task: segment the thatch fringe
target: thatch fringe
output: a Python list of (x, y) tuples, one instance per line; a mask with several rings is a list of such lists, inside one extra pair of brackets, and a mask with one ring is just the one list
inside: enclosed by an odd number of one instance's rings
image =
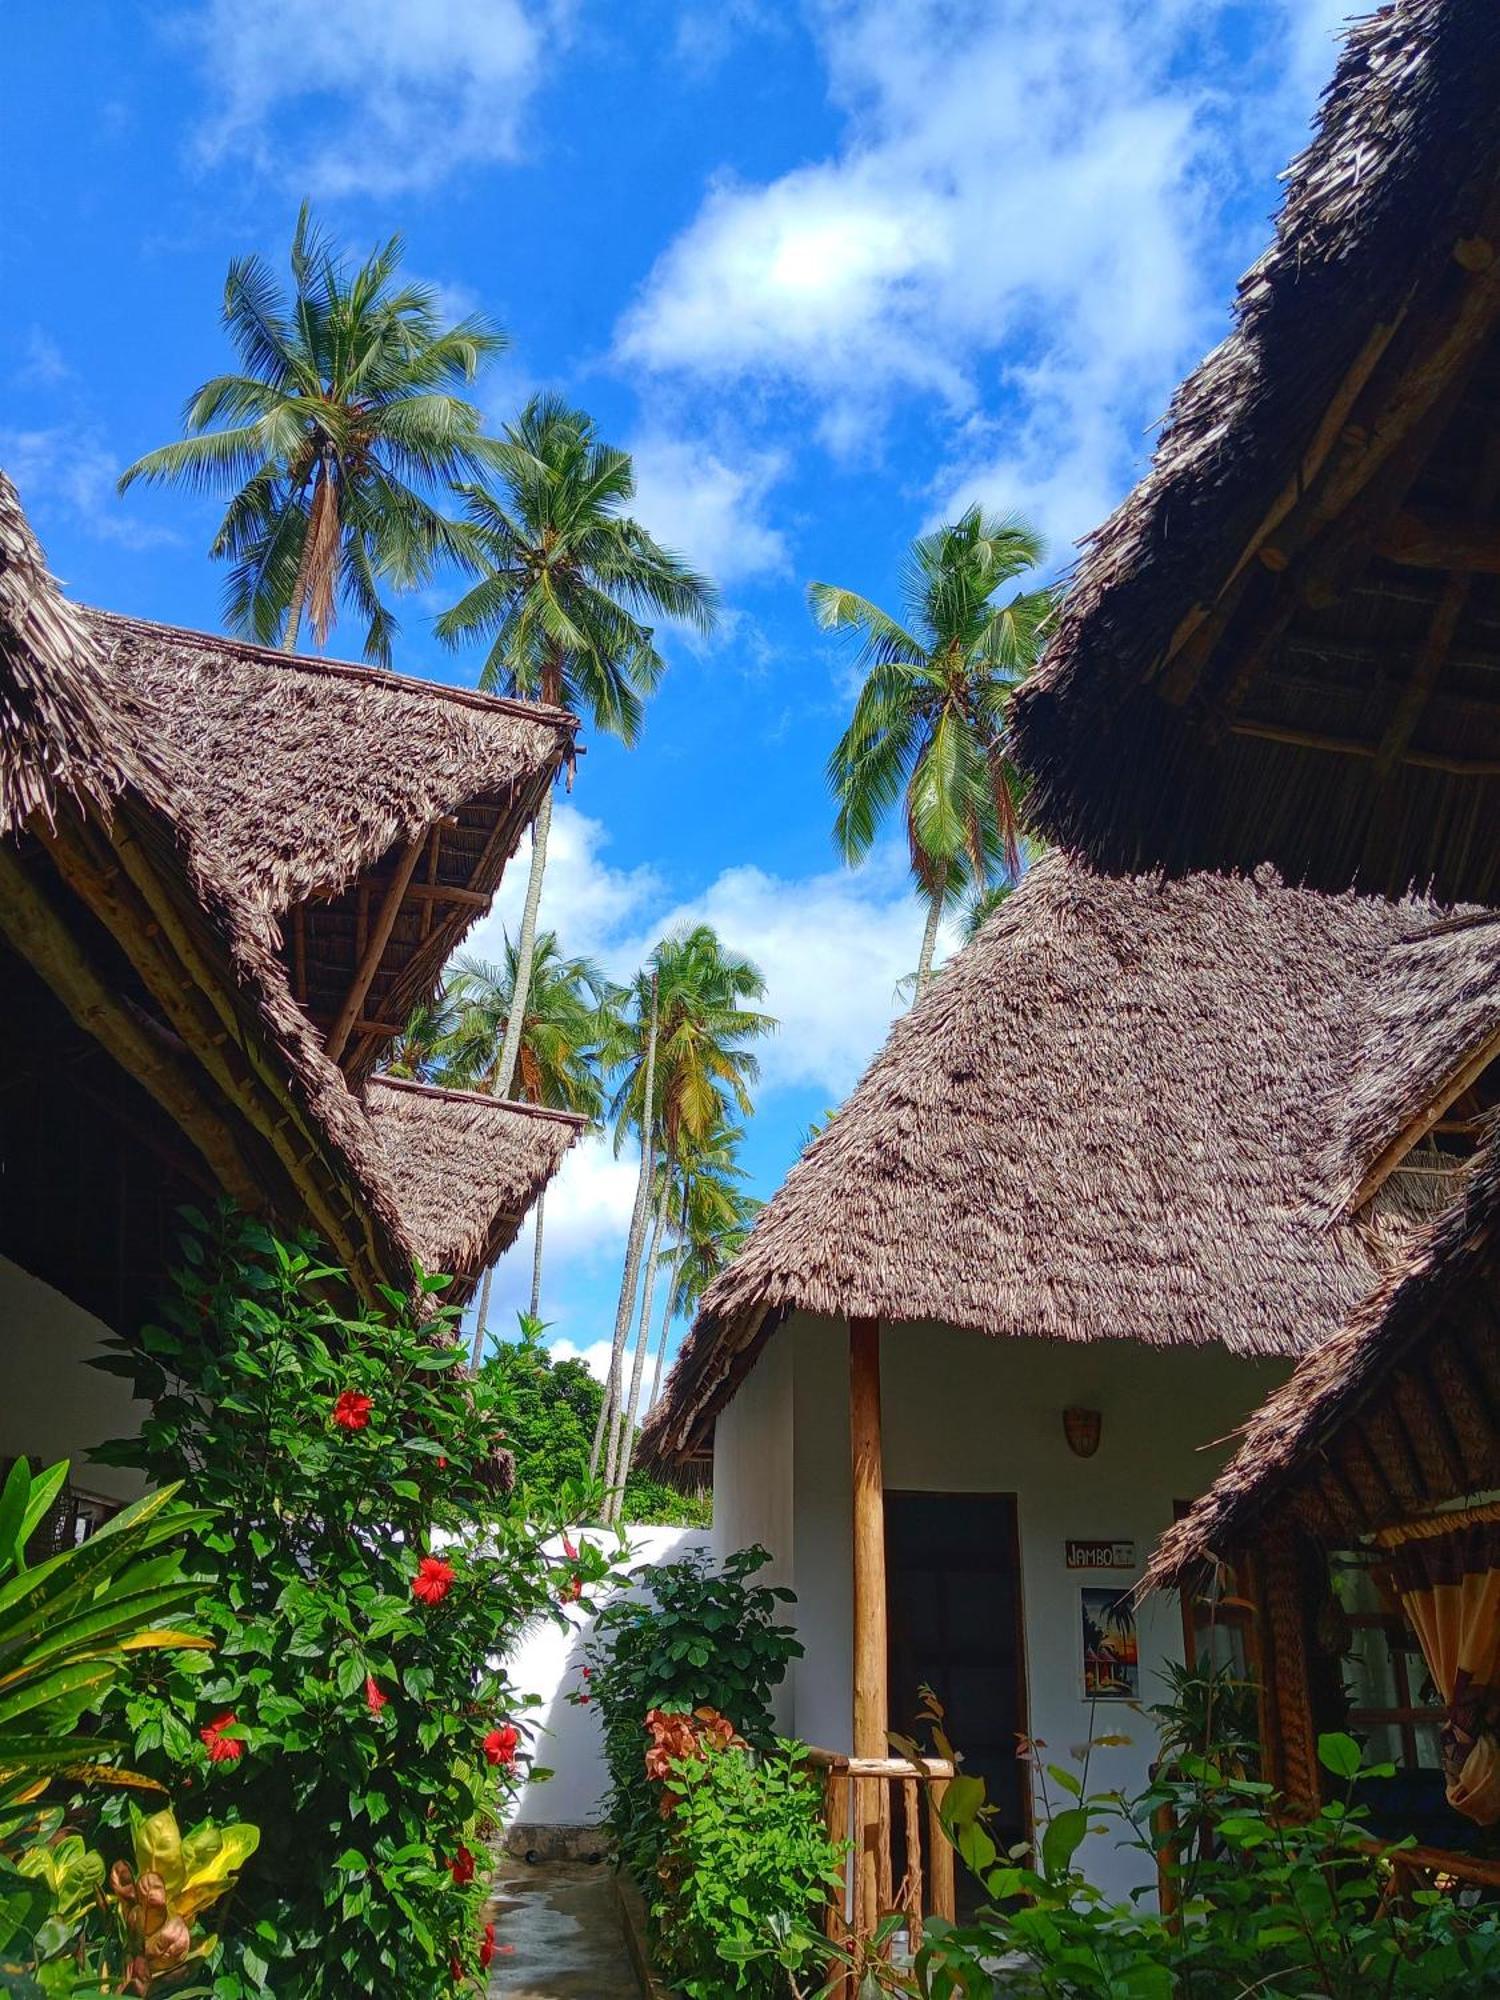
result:
[(588, 1121), (573, 1114), (379, 1075), (368, 1084), (364, 1105), (400, 1193), (404, 1226), (423, 1268), (471, 1281), (515, 1240), (523, 1219)]
[[(1423, 1030), (1437, 1000), (1419, 989), (1408, 1019), (1407, 941), (1430, 932), (1443, 913), (1430, 903), (1288, 889), (1276, 875), (1110, 878), (1056, 855), (1043, 862), (892, 1033), (847, 1104), (811, 1146), (757, 1222), (747, 1247), (710, 1289), (648, 1430), (648, 1448), (666, 1460), (698, 1446), (776, 1321), (789, 1312), (946, 1323), (991, 1335), (1082, 1341), (1126, 1338), (1165, 1348), (1223, 1343), (1237, 1355), (1294, 1356), (1328, 1333), (1368, 1291), (1376, 1275), (1370, 1238), (1335, 1213), (1334, 1184), (1351, 1169), (1334, 1145), (1354, 1054), (1366, 1040), (1392, 1080), (1407, 1088), (1416, 1069), (1399, 1054), (1408, 1029)], [(1489, 932), (1467, 927), (1436, 966), (1467, 994), (1473, 958), (1488, 963)], [(1500, 984), (1490, 984), (1487, 1019), (1500, 1027)]]
[(471, 799), (504, 798), (549, 776), (570, 748), (577, 718), (561, 711), (366, 667), (273, 651), (239, 641), (90, 610), (84, 617), (101, 654), (117, 678), (154, 704), (217, 875), (248, 900), (279, 916), (298, 902), (335, 897), (397, 846), (407, 844)]
[[(1306, 458), (1341, 393), (1412, 303), (1464, 274), (1453, 261), (1500, 190), (1500, 13), (1491, 0), (1397, 0), (1352, 27), (1311, 143), (1290, 169), (1274, 242), (1240, 282), (1233, 332), (1182, 384), (1172, 401), (1149, 473), (1087, 542), (1044, 664), (1014, 704), (1015, 744), (1034, 781), (1032, 813), (1047, 835), (1109, 867), (1246, 867), (1269, 855), (1289, 874), (1337, 888), (1352, 879), (1397, 893), (1412, 881), (1435, 881), (1440, 893), (1492, 900), (1500, 881), (1500, 852), (1485, 830), (1496, 814), (1495, 711), (1476, 732), (1477, 702), (1457, 705), (1469, 720), (1434, 748), (1450, 761), (1401, 767), (1396, 796), (1367, 756), (1330, 755), (1318, 732), (1366, 733), (1391, 715), (1392, 682), (1373, 671), (1319, 669), (1311, 692), (1294, 693), (1295, 668), (1263, 719), (1284, 729), (1280, 739), (1225, 735), (1223, 714), (1166, 700), (1155, 677), (1170, 649), (1217, 605), (1274, 510), (1299, 487)], [(1409, 643), (1394, 599), (1370, 601), (1352, 635), (1389, 650)], [(1477, 423), (1461, 410), (1444, 449), (1473, 455)], [(1493, 356), (1482, 402), (1493, 400)]]
[[(1471, 1292), (1493, 1299), (1500, 1242), (1500, 1139), (1491, 1141), (1467, 1178), (1462, 1198), (1451, 1204), (1403, 1265), (1390, 1272), (1332, 1336), (1309, 1354), (1249, 1422), (1232, 1462), (1158, 1545), (1148, 1570), (1144, 1588), (1179, 1587), (1205, 1563), (1246, 1547), (1268, 1509), (1282, 1504), (1301, 1479), (1321, 1477), (1323, 1454), (1338, 1431), (1351, 1422), (1403, 1362), (1424, 1343), (1437, 1318)], [(1491, 1431), (1487, 1447), (1492, 1460), (1496, 1443)]]
[(0, 469), (0, 757), (0, 838), (14, 835), (34, 814), (53, 822), (62, 800), (107, 810), (108, 802), (130, 783), (147, 790), (160, 775), (142, 743), (143, 732), (130, 721), (127, 692), (105, 674), (80, 613), (62, 595), (50, 574), (10, 478)]

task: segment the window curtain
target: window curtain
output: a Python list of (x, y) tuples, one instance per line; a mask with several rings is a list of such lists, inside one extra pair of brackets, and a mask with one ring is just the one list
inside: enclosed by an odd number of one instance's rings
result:
[(1500, 1503), (1398, 1525), (1380, 1532), (1376, 1541), (1388, 1555), (1392, 1580), (1446, 1709), (1442, 1732), (1442, 1754), (1448, 1801), (1455, 1809), (1483, 1827), (1500, 1822), (1500, 1592)]

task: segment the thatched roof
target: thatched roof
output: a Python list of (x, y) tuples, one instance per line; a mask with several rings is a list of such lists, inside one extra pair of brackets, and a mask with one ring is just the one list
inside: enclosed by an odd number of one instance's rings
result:
[[(487, 905), (544, 789), (569, 751), (577, 721), (567, 713), (371, 668), (276, 652), (241, 642), (92, 611), (87, 622), (110, 669), (158, 708), (165, 736), (217, 874), (249, 904), (275, 919), (298, 999), (326, 1031), (351, 992), (388, 889), (401, 874), (399, 914), (362, 991), (356, 1019), (395, 1029), (436, 984), (445, 960)], [(382, 1045), (379, 1032), (354, 1030), (334, 1051), (356, 1082), (368, 1074)]]
[[(1132, 1339), (1161, 1347), (1225, 1344), (1234, 1354), (1294, 1356), (1331, 1331), (1370, 1289), (1376, 1249), (1359, 1221), (1339, 1217), (1336, 1190), (1361, 1164), (1331, 1145), (1372, 1007), (1385, 1010), (1383, 1035), (1400, 1044), (1409, 944), (1445, 914), (1420, 902), (1286, 888), (1269, 869), (1253, 877), (1104, 878), (1058, 855), (1041, 864), (898, 1023), (847, 1104), (811, 1146), (759, 1218), (746, 1249), (709, 1290), (648, 1432), (649, 1448), (665, 1461), (699, 1446), (772, 1327), (789, 1311), (941, 1322), (996, 1336), (1073, 1340)], [(1468, 977), (1455, 932), (1448, 972), (1460, 988)], [(1500, 984), (1491, 984), (1487, 1018), (1500, 1027)]]
[(1500, 11), (1491, 0), (1395, 0), (1352, 29), (1312, 142), (1291, 169), (1273, 244), (1241, 282), (1232, 332), (1174, 396), (1149, 473), (1087, 543), (1044, 664), (1014, 705), (1017, 750), (1034, 777), (1033, 813), (1044, 832), (1107, 867), (1249, 867), (1268, 857), (1290, 878), (1402, 892), (1413, 881), (1445, 897), (1500, 901), (1500, 541), (1494, 421), (1500, 388)]
[(61, 800), (103, 803), (129, 784), (147, 781), (148, 761), (134, 733), (121, 721), (122, 689), (110, 683), (78, 610), (64, 599), (50, 575), (10, 478), (0, 469), (0, 837), (11, 835), (35, 813), (52, 820)]
[[(1339, 1473), (1349, 1522), (1374, 1521), (1386, 1493), (1393, 1519), (1416, 1501), (1459, 1498), (1491, 1488), (1500, 1478), (1500, 1437), (1493, 1401), (1497, 1262), (1500, 1258), (1500, 1140), (1497, 1135), (1470, 1171), (1463, 1193), (1401, 1266), (1393, 1270), (1335, 1333), (1306, 1357), (1252, 1418), (1231, 1463), (1159, 1544), (1147, 1574), (1146, 1587), (1178, 1587), (1205, 1562), (1233, 1555), (1252, 1543), (1268, 1510), (1280, 1510), (1325, 1479), (1345, 1431), (1367, 1424), (1359, 1448), (1368, 1475), (1381, 1425), (1400, 1396), (1399, 1374), (1410, 1365), (1441, 1412), (1444, 1437), (1428, 1493), (1406, 1496), (1388, 1474), (1356, 1486), (1350, 1472)], [(1409, 1403), (1397, 1422), (1407, 1479), (1417, 1478), (1430, 1449)], [(1479, 1336), (1464, 1360), (1439, 1352), (1472, 1314)]]
[[(0, 935), (181, 1126), (229, 1192), (253, 1209), (323, 1234), (367, 1297), (410, 1279), (413, 1258), (471, 1280), (572, 1132), (489, 1104), (483, 1114), (447, 1107), (426, 1148), (414, 1148), (386, 1085), (369, 1112), (325, 1048), (325, 1031), (294, 993), (281, 897), (320, 890), (356, 899), (390, 843), (433, 831), (417, 881), (485, 880), (450, 918), (418, 914), (388, 995), (445, 947), (451, 924), (465, 929), (491, 892), (528, 807), (568, 747), (571, 719), (360, 670), (286, 659), (199, 635), (74, 610), (55, 587), (10, 483), (0, 477), (0, 835), (7, 838)], [(432, 1163), (470, 1123), (486, 1129), (467, 1157), (447, 1160), (447, 1213)], [(260, 832), (280, 858), (266, 867), (254, 855)], [(411, 1187), (398, 1198), (392, 1165), (413, 1175)]]
[(364, 1104), (400, 1194), (403, 1223), (424, 1270), (475, 1277), (513, 1242), (529, 1209), (544, 1189), (587, 1122), (574, 1114), (378, 1075), (368, 1085)]

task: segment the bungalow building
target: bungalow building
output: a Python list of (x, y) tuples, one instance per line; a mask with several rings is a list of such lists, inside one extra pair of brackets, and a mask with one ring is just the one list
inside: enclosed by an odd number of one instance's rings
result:
[[(1218, 1495), (1253, 1489), (1266, 1510), (1321, 1506), (1324, 1539), (1412, 1524), (1415, 1509), (1495, 1497), (1494, 1293), (1470, 1313), (1455, 1358), (1488, 1345), (1459, 1404), (1461, 1357), (1416, 1381), (1404, 1346), (1372, 1441), (1321, 1463), (1319, 1426), (1284, 1477), (1274, 1444), (1320, 1390), (1339, 1404), (1345, 1361), (1391, 1354), (1371, 1328), (1413, 1325), (1452, 1262), (1484, 1291), (1490, 1179), (1475, 1164), (1500, 1094), (1500, 777), (1500, 17), (1490, 0), (1395, 0), (1352, 30), (1310, 146), (1292, 168), (1274, 243), (1242, 282), (1233, 331), (1177, 392), (1147, 477), (1088, 543), (1045, 663), (1014, 705), (1014, 733), (1039, 829), (1060, 847), (938, 978), (767, 1208), (743, 1254), (710, 1291), (647, 1433), (646, 1454), (665, 1467), (712, 1455), (719, 1542), (765, 1541), (796, 1592), (805, 1653), (786, 1696), (788, 1725), (831, 1751), (876, 1761), (930, 1683), (1014, 1833), (1038, 1810), (1011, 1748), (1022, 1731), (1062, 1762), (1124, 1695), (1159, 1696), (1162, 1666), (1221, 1638), (1198, 1629), (1199, 1592), (1127, 1606), (1152, 1542), (1222, 1468), (1227, 1438), (1297, 1357), (1319, 1350), (1273, 1398)], [(855, 1793), (857, 1915), (889, 1903), (905, 1780), (878, 1785), (846, 1763)], [(1284, 1555), (1255, 1635), (1295, 1679), (1308, 1611), (1304, 1571)], [(1155, 1572), (1177, 1580), (1190, 1553), (1227, 1553), (1260, 1531), (1197, 1513)], [(1137, 1784), (1152, 1754), (1148, 1726), (1131, 1714), (1090, 1774), (1102, 1784)], [(1370, 1706), (1436, 1757), (1412, 1676)], [(1131, 1860), (1099, 1850), (1082, 1858), (1106, 1889), (1127, 1886)]]
[(460, 1300), (514, 1234), (580, 1128), (578, 1119), (375, 1075), (377, 1055), (489, 901), (543, 790), (571, 750), (574, 718), (556, 711), (86, 610), (67, 601), (48, 575), (14, 489), (0, 473), (0, 981), (6, 1025), (0, 1062), (0, 1457), (72, 1458), (74, 1486), (61, 1534), (125, 1497), (130, 1475), (88, 1463), (88, 1448), (132, 1423), (124, 1384), (82, 1366), (108, 1330), (139, 1324), (174, 1248), (179, 1206), (226, 1196), (279, 1225), (320, 1235), (362, 1299), (411, 1286), (416, 1268), (452, 1273)]

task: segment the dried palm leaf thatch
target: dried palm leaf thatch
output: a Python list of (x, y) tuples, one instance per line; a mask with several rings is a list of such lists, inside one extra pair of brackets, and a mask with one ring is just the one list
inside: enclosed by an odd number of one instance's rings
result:
[[(1179, 1587), (1207, 1561), (1230, 1557), (1250, 1544), (1268, 1510), (1284, 1508), (1302, 1483), (1319, 1480), (1341, 1434), (1382, 1396), (1403, 1364), (1431, 1357), (1438, 1332), (1472, 1324), (1477, 1338), (1493, 1352), (1500, 1238), (1500, 1140), (1499, 1135), (1489, 1142), (1464, 1184), (1462, 1197), (1450, 1205), (1402, 1265), (1391, 1271), (1334, 1333), (1306, 1357), (1252, 1418), (1234, 1457), (1212, 1486), (1165, 1536), (1152, 1557), (1144, 1588)], [(1456, 1377), (1478, 1401), (1484, 1432), (1477, 1448), (1464, 1452), (1475, 1491), (1500, 1481), (1500, 1429), (1485, 1385), (1492, 1371), (1471, 1358)], [(1458, 1411), (1450, 1388), (1447, 1415), (1455, 1437), (1468, 1432), (1473, 1411)], [(1448, 1499), (1469, 1497), (1455, 1478)]]
[[(1491, 0), (1395, 0), (1352, 27), (1311, 143), (1291, 166), (1273, 243), (1240, 282), (1233, 330), (1173, 396), (1149, 473), (1086, 543), (1045, 662), (1014, 704), (1015, 737), (1040, 829), (1106, 867), (1246, 867), (1269, 857), (1291, 878), (1399, 892), (1412, 881), (1452, 898), (1500, 901), (1500, 707), (1483, 666), (1498, 605), (1494, 576), (1469, 574), (1445, 612), (1443, 567), (1429, 554), (1414, 569), (1383, 560), (1394, 507), (1419, 503), (1445, 519), (1492, 513), (1494, 470), (1485, 457), (1500, 370), (1496, 328), (1500, 304), (1500, 13)], [(1296, 569), (1307, 549), (1325, 551), (1318, 589)], [(1389, 448), (1382, 485), (1367, 469)]]
[[(1290, 889), (1268, 868), (1253, 876), (1106, 877), (1058, 854), (1043, 862), (901, 1020), (848, 1102), (811, 1146), (758, 1220), (747, 1247), (709, 1290), (646, 1436), (661, 1463), (698, 1448), (773, 1326), (789, 1312), (946, 1323), (988, 1335), (1080, 1341), (1131, 1339), (1164, 1348), (1220, 1343), (1243, 1356), (1296, 1356), (1330, 1332), (1371, 1287), (1376, 1269), (1365, 1231), (1338, 1216), (1333, 1187), (1358, 1174), (1333, 1145), (1373, 998), (1383, 1007), (1375, 1054), (1426, 1023), (1426, 998), (1404, 1019), (1406, 941), (1429, 931), (1444, 914), (1429, 903)], [(1448, 970), (1461, 991), (1469, 974), (1458, 940), (1484, 958), (1486, 932), (1457, 929)], [(1409, 1065), (1386, 1058), (1386, 1070), (1405, 1088)], [(1500, 991), (1491, 991), (1489, 1021), (1500, 1027)]]
[(83, 616), (62, 595), (50, 574), (10, 478), (0, 469), (0, 838), (15, 835), (34, 814), (52, 822), (62, 800), (107, 811), (110, 801), (129, 783), (147, 791), (159, 775), (141, 741), (125, 688), (108, 675), (92, 643)]
[[(299, 1206), (299, 1192), (315, 1186), (326, 1211), (342, 1218), (359, 1289), (408, 1284), (414, 1259), (473, 1278), (487, 1243), (510, 1227), (571, 1136), (571, 1125), (524, 1119), (531, 1143), (492, 1132), (447, 1168), (463, 1186), (444, 1238), (430, 1157), (420, 1160), (392, 1115), (369, 1114), (323, 1049), (323, 1038), (294, 997), (281, 949), (274, 898), (289, 885), (360, 864), (367, 844), (406, 815), (440, 812), (453, 790), (551, 771), (569, 725), (480, 702), (473, 724), (436, 725), (435, 775), (421, 773), (424, 744), (414, 718), (435, 705), (416, 692), (358, 685), (355, 714), (319, 708), (315, 749), (325, 759), (341, 726), (358, 738), (337, 770), (307, 768), (306, 701), (283, 702), (264, 687), (229, 718), (211, 750), (213, 695), (197, 677), (228, 643), (77, 611), (57, 591), (9, 482), (0, 474), (0, 831), (21, 837), (23, 862), (73, 925), (93, 925), (81, 906), (58, 896), (46, 854), (66, 858), (55, 836), (85, 853), (113, 840), (134, 886), (152, 885), (165, 899), (132, 957), (150, 999), (210, 996), (234, 1024), (233, 1035), (211, 1034), (235, 1081), (220, 1114), (235, 1122), (244, 1156), (262, 1171), (266, 1212), (285, 1224), (319, 1227), (316, 1214)], [(234, 805), (251, 770), (263, 829), (274, 814), (296, 831), (262, 867)], [(355, 758), (374, 765), (365, 806), (350, 805), (329, 831), (314, 801), (333, 805), (335, 781), (353, 783)], [(396, 1191), (395, 1170), (414, 1173), (409, 1217)], [(298, 1156), (295, 1172), (265, 1139), (271, 1131)], [(463, 1119), (450, 1112), (445, 1125), (450, 1150)], [(198, 1088), (219, 1091), (230, 1073), (220, 1070)], [(403, 758), (418, 768), (402, 778), (394, 767)]]
[(587, 1122), (574, 1114), (378, 1075), (369, 1082), (364, 1105), (399, 1191), (405, 1229), (424, 1270), (454, 1275), (458, 1283), (444, 1296), (450, 1301), (465, 1297), (480, 1273), (513, 1242), (528, 1211)]
[(190, 787), (200, 838), (221, 876), (247, 900), (277, 916), (309, 898), (339, 894), (397, 845), (408, 843), (473, 799), (514, 800), (516, 836), (571, 745), (576, 719), (565, 712), (415, 679), (380, 669), (282, 653), (228, 639), (90, 610), (84, 616), (100, 652), (117, 677), (155, 703), (175, 765)]

